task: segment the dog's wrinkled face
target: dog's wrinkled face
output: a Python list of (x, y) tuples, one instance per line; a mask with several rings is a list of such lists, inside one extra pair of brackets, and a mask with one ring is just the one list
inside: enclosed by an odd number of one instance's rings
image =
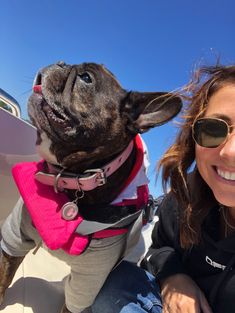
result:
[(58, 163), (67, 168), (74, 168), (76, 163), (83, 169), (95, 161), (106, 160), (123, 150), (130, 141), (137, 133), (146, 131), (150, 128), (167, 121), (177, 114), (181, 107), (180, 98), (168, 96), (165, 98), (165, 93), (129, 93), (122, 88), (114, 76), (104, 66), (93, 63), (85, 63), (78, 65), (68, 65), (63, 62), (46, 67), (39, 72), (35, 80), (35, 91), (29, 99), (28, 108), (29, 115), (38, 132), (37, 148), (43, 158), (52, 163)]
[[(39, 152), (47, 147), (59, 162), (74, 152), (80, 152), (81, 158), (85, 152), (94, 154), (97, 149), (101, 150), (106, 145), (113, 145), (117, 140), (118, 137), (122, 132), (126, 137), (123, 123), (119, 112), (121, 99), (125, 98), (125, 93), (116, 80), (113, 75), (102, 66), (95, 64), (84, 64), (72, 66), (61, 63), (58, 65), (53, 65), (41, 70), (36, 79), (36, 84), (41, 84), (41, 92), (33, 94), (30, 98), (28, 107), (30, 117), (34, 125), (37, 127), (40, 138), (38, 142)], [(75, 158), (79, 161), (78, 154)], [(46, 152), (41, 151), (42, 154)]]

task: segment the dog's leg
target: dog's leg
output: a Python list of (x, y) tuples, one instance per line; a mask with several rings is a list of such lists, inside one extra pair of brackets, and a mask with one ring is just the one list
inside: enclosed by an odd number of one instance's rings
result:
[(8, 255), (6, 252), (2, 251), (0, 267), (0, 304), (2, 304), (4, 297), (5, 292), (7, 288), (8, 288), (12, 281), (16, 271), (23, 260), (24, 259), (24, 255), (23, 257), (16, 257)]

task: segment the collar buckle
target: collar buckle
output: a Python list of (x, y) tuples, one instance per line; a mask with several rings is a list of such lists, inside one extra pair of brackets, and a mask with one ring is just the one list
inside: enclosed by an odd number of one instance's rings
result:
[(101, 186), (107, 183), (107, 179), (105, 173), (103, 169), (88, 169), (83, 172), (85, 173), (93, 173), (97, 174), (96, 176), (97, 186)]

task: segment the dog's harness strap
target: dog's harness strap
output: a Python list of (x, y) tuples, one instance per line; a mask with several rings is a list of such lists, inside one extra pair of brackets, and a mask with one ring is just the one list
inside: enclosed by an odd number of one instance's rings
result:
[(123, 253), (123, 256), (128, 254), (133, 247), (138, 243), (141, 234), (141, 230), (143, 225), (143, 211), (141, 211), (138, 217), (131, 226), (130, 226), (128, 230), (127, 237), (126, 245), (125, 249)]
[(138, 218), (142, 211), (143, 210), (140, 210), (123, 218), (117, 222), (113, 223), (103, 223), (92, 221), (83, 220), (78, 226), (76, 230), (76, 232), (80, 234), (81, 235), (87, 235), (95, 233), (99, 231), (104, 230), (110, 228), (117, 228), (126, 227), (133, 222)]
[(49, 168), (52, 173), (49, 174), (42, 171), (37, 172), (35, 175), (35, 179), (40, 182), (46, 185), (53, 186), (58, 190), (68, 189), (77, 190), (79, 185), (80, 189), (84, 191), (89, 191), (94, 189), (106, 183), (106, 178), (113, 174), (127, 159), (130, 155), (133, 149), (134, 143), (135, 142), (131, 141), (128, 146), (117, 158), (100, 169), (87, 169), (83, 174), (78, 176), (64, 171), (58, 171), (55, 166), (49, 164)]

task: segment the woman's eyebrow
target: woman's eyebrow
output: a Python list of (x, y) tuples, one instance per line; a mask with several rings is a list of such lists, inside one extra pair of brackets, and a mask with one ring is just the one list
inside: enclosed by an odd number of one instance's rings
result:
[(221, 119), (225, 121), (229, 124), (230, 124), (232, 123), (231, 118), (227, 115), (220, 113), (212, 113), (214, 114), (206, 115), (206, 117), (213, 117)]

